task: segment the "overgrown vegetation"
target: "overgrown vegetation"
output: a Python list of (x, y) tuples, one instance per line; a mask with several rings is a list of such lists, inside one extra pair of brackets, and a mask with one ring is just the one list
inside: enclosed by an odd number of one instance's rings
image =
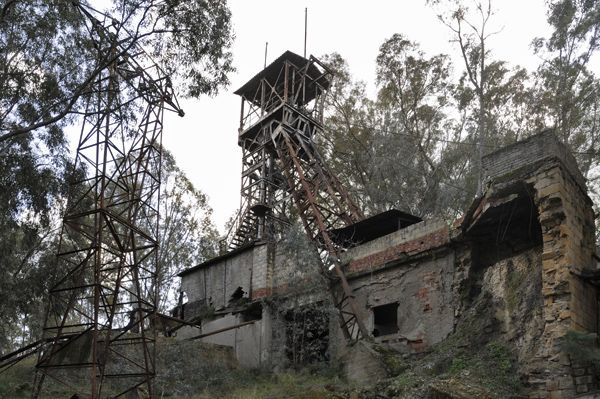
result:
[(459, 397), (501, 399), (517, 396), (524, 389), (520, 380), (516, 354), (510, 344), (504, 341), (499, 331), (498, 322), (490, 310), (493, 308), (490, 295), (483, 292), (475, 298), (467, 311), (460, 316), (456, 330), (444, 340), (425, 353), (415, 355), (396, 353), (388, 349), (378, 349), (390, 377), (367, 388), (360, 389), (362, 399), (380, 399), (382, 393), (387, 398), (409, 399)]
[[(291, 370), (274, 374), (266, 370), (240, 369), (234, 359), (230, 348), (203, 344), (197, 341), (176, 341), (172, 339), (159, 339), (157, 358), (156, 397), (175, 399), (201, 399), (224, 398), (232, 399), (275, 398), (315, 399), (320, 398), (336, 398), (331, 391), (342, 389), (342, 383), (333, 371), (325, 372), (323, 368), (316, 370), (295, 371)], [(31, 394), (35, 359), (29, 359), (14, 366), (5, 373), (0, 374), (0, 399), (14, 399), (29, 398)], [(52, 384), (51, 380), (45, 387), (50, 397), (67, 398), (74, 393), (62, 385)]]
[(369, 214), (395, 207), (420, 216), (440, 216), (452, 219), (461, 213), (480, 189), (480, 159), (482, 155), (550, 127), (556, 127), (557, 134), (574, 152), (583, 173), (589, 180), (591, 193), (599, 193), (598, 173), (600, 85), (590, 62), (600, 45), (600, 2), (579, 0), (547, 0), (547, 21), (553, 31), (548, 37), (533, 39), (533, 52), (541, 58), (538, 69), (529, 70), (495, 56), (490, 38), (501, 29), (495, 18), (495, 8), (503, 6), (502, 2), (429, 0), (447, 30), (458, 63), (453, 64), (448, 54), (426, 54), (418, 43), (399, 32), (381, 43), (376, 66), (377, 95), (373, 98), (367, 94), (365, 83), (353, 80), (347, 62), (338, 54), (331, 54), (324, 59), (337, 73), (332, 86), (324, 137), (320, 138), (329, 163)]
[(442, 344), (433, 347), (430, 353), (418, 356), (404, 357), (397, 354), (394, 363), (401, 366), (396, 370), (402, 370), (398, 375), (380, 382), (369, 388), (361, 390), (361, 397), (368, 398), (378, 398), (378, 393), (383, 393), (386, 398), (425, 398), (437, 391), (457, 394), (461, 392), (471, 392), (469, 397), (488, 398), (508, 398), (519, 393), (522, 389), (518, 374), (516, 360), (508, 345), (498, 340), (491, 340), (484, 344), (479, 343), (476, 338), (473, 342), (467, 342), (459, 331)]
[(573, 330), (569, 330), (563, 339), (561, 345), (564, 352), (568, 354), (572, 361), (586, 365), (593, 365), (598, 370), (600, 370), (600, 349), (597, 342), (598, 338), (596, 334), (590, 334)]

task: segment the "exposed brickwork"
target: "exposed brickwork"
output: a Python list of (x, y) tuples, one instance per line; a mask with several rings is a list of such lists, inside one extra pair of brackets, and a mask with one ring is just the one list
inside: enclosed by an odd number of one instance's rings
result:
[(272, 294), (272, 290), (269, 286), (269, 288), (259, 288), (253, 289), (251, 299), (258, 299), (266, 297), (271, 295)]
[(350, 273), (362, 272), (368, 270), (372, 270), (383, 266), (387, 263), (397, 260), (403, 257), (410, 257), (428, 250), (446, 245), (449, 241), (449, 229), (445, 227), (438, 230), (406, 242), (387, 248), (382, 251), (368, 255), (364, 257), (350, 261), (346, 269)]
[(282, 295), (288, 293), (291, 289), (289, 284), (284, 284), (274, 287), (270, 287), (260, 288), (253, 290), (252, 299), (262, 298), (274, 295)]
[(490, 180), (495, 180), (500, 177), (504, 177), (516, 174), (521, 168), (530, 166), (553, 158), (559, 160), (565, 169), (577, 183), (582, 190), (585, 190), (585, 180), (580, 172), (575, 159), (565, 146), (560, 143), (551, 129), (540, 133), (518, 142), (500, 149), (483, 157), (482, 162), (485, 177)]
[[(398, 334), (389, 333), (376, 339), (410, 352), (420, 352), (445, 339), (472, 308), (473, 284), (490, 294), (496, 308), (491, 317), (499, 321), (507, 342), (513, 342), (530, 388), (529, 398), (571, 398), (580, 393), (588, 392), (594, 387), (593, 370), (584, 365), (574, 363), (561, 350), (561, 340), (569, 329), (595, 331), (597, 326), (596, 292), (578, 276), (583, 269), (596, 267), (593, 259), (595, 232), (592, 204), (585, 191), (585, 182), (578, 170), (573, 158), (551, 133), (546, 132), (498, 151), (484, 158), (487, 189), (485, 196), (464, 218), (449, 228), (445, 222), (437, 220), (423, 221), (350, 249), (341, 256), (359, 308), (357, 314), (370, 329), (374, 328), (373, 308), (398, 301)], [(237, 286), (248, 287), (252, 300), (280, 295), (288, 308), (318, 300), (302, 291), (315, 286), (309, 279), (318, 275), (317, 268), (299, 268), (299, 260), (292, 256), (288, 259), (271, 245), (262, 245), (236, 257), (186, 276), (182, 284), (190, 299), (210, 301), (217, 306), (224, 305)], [(511, 200), (506, 192), (517, 183), (524, 188), (538, 212), (542, 238), (530, 247), (518, 249), (488, 263), (483, 263), (463, 227), (492, 210)], [(331, 317), (331, 346), (340, 346), (344, 340)], [(517, 272), (526, 277), (531, 289), (524, 289), (519, 281), (511, 278)], [(276, 324), (263, 331), (265, 341), (275, 337)], [(528, 317), (516, 316), (519, 309), (531, 309)], [(537, 300), (525, 300), (533, 291)]]

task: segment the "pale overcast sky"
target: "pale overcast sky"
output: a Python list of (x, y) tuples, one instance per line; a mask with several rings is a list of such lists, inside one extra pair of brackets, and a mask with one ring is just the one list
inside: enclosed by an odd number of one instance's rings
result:
[[(263, 68), (264, 46), (268, 40), (268, 64), (288, 49), (302, 55), (304, 35), (304, 8), (308, 6), (308, 28), (307, 53), (317, 56), (337, 51), (347, 60), (354, 78), (367, 82), (370, 93), (374, 93), (375, 61), (379, 47), (385, 39), (396, 33), (402, 33), (412, 40), (420, 43), (423, 50), (430, 55), (442, 52), (452, 55), (457, 69), (461, 68), (458, 50), (449, 40), (451, 32), (436, 19), (436, 11), (426, 5), (424, 0), (387, 1), (381, 0), (360, 1), (322, 0), (292, 1), (288, 0), (233, 0), (228, 2), (231, 10), (236, 39), (232, 50), (237, 73), (230, 75), (231, 85), (215, 98), (205, 97), (196, 101), (183, 101), (182, 105), (186, 113), (185, 117), (168, 116), (165, 121), (164, 144), (174, 155), (178, 163), (195, 185), (208, 195), (210, 204), (214, 211), (214, 220), (220, 230), (239, 205), (241, 152), (237, 144), (240, 99), (232, 93)], [(491, 26), (502, 31), (490, 39), (489, 45), (494, 57), (533, 69), (538, 63), (529, 46), (534, 37), (548, 34), (549, 29), (545, 21), (544, 0), (495, 0), (492, 5), (497, 12)]]
[[(304, 8), (308, 7), (308, 29), (307, 54), (318, 56), (336, 51), (345, 58), (355, 79), (365, 81), (370, 94), (375, 95), (375, 61), (380, 45), (395, 33), (402, 33), (411, 40), (418, 42), (427, 55), (442, 53), (451, 55), (458, 74), (462, 67), (458, 47), (449, 41), (451, 33), (436, 17), (438, 12), (425, 4), (425, 0), (372, 0), (368, 1), (342, 0), (228, 0), (236, 37), (232, 50), (237, 71), (230, 76), (231, 85), (214, 98), (204, 97), (199, 100), (180, 100), (186, 115), (182, 119), (171, 113), (165, 115), (163, 143), (174, 155), (177, 162), (196, 187), (208, 195), (210, 206), (214, 209), (213, 220), (223, 233), (225, 221), (238, 209), (240, 198), (241, 151), (237, 144), (237, 130), (239, 122), (240, 99), (232, 93), (263, 68), (265, 43), (269, 42), (267, 63), (271, 62), (288, 49), (302, 55), (304, 39)], [(508, 61), (512, 65), (520, 65), (532, 70), (539, 64), (539, 59), (531, 53), (530, 44), (534, 37), (547, 35), (549, 31), (546, 21), (544, 0), (491, 0), (496, 14), (491, 21), (491, 29), (501, 31), (490, 39), (488, 46), (494, 58)], [(73, 150), (77, 143), (79, 128), (75, 128), (70, 135)], [(92, 0), (101, 9), (106, 0)]]

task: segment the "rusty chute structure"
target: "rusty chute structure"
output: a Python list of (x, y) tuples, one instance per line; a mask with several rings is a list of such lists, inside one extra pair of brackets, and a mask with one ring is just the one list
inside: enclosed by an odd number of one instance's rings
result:
[(323, 129), (323, 112), (325, 95), (330, 84), (331, 72), (313, 56), (308, 59), (287, 51), (235, 92), (242, 97), (239, 136), (239, 143), (242, 148), (242, 178), (240, 214), (228, 237), (229, 249), (234, 249), (256, 240), (272, 240), (281, 225), (288, 221), (287, 211), (292, 203), (303, 224), (307, 234), (317, 245), (321, 253), (322, 272), (331, 278), (331, 292), (340, 317), (340, 324), (347, 339), (352, 340), (368, 334), (364, 325), (358, 317), (353, 295), (338, 258), (345, 244), (334, 240), (333, 230), (358, 222), (364, 217), (335, 176), (326, 167), (315, 146), (314, 139)]
[[(158, 245), (159, 197), (163, 112), (167, 110), (183, 115), (175, 97), (169, 77), (157, 66), (118, 21), (79, 2), (73, 2), (83, 16), (98, 53), (101, 71), (90, 87), (63, 224), (57, 258), (57, 269), (62, 276), (51, 288), (44, 333), (38, 356), (36, 380), (33, 397), (44, 396), (43, 385), (49, 378), (72, 387), (73, 392), (84, 398), (119, 397), (141, 389), (152, 399), (152, 381), (155, 371), (155, 333), (148, 328), (156, 312), (156, 259)], [(131, 127), (130, 112), (144, 111), (136, 127)]]

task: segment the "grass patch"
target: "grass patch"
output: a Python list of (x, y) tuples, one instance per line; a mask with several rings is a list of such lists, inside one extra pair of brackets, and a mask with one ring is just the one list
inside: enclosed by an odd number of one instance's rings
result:
[[(295, 372), (291, 370), (277, 375), (267, 371), (243, 369), (239, 368), (221, 348), (208, 346), (195, 342), (185, 342), (170, 340), (159, 340), (156, 385), (156, 397), (163, 399), (210, 399), (214, 398), (235, 399), (275, 399), (279, 398), (302, 399), (332, 399), (338, 397), (331, 393), (331, 389), (341, 390), (344, 385), (332, 370), (322, 367)], [(0, 399), (21, 399), (30, 398), (35, 370), (35, 358), (29, 358), (15, 365), (0, 375)], [(44, 398), (69, 398), (73, 393), (67, 387), (57, 384), (46, 378), (44, 385)], [(86, 386), (87, 380), (75, 381), (77, 386)]]
[[(519, 376), (516, 358), (509, 345), (501, 340), (495, 326), (496, 321), (489, 311), (491, 298), (484, 292), (463, 316), (454, 333), (438, 344), (432, 347), (430, 352), (399, 359), (397, 363), (408, 366), (399, 375), (362, 390), (361, 398), (375, 399), (383, 391), (388, 398), (403, 399), (411, 399), (431, 397), (436, 392), (450, 392), (446, 397), (455, 393), (459, 398), (461, 393), (473, 391), (478, 393), (476, 397), (495, 399), (506, 399), (524, 391)], [(386, 363), (396, 363), (387, 358)], [(386, 353), (387, 357), (392, 353)]]
[(33, 381), (35, 358), (28, 358), (13, 366), (4, 372), (0, 373), (0, 399), (19, 398), (28, 398), (30, 395)]
[[(264, 374), (254, 375), (250, 378), (247, 377), (241, 380), (237, 387), (231, 390), (217, 392), (209, 390), (191, 397), (193, 399), (211, 399), (217, 397), (225, 399), (283, 399), (287, 398), (292, 399), (333, 399), (337, 397), (324, 387), (334, 385), (340, 382), (325, 376), (319, 376), (304, 372), (293, 372), (289, 371), (281, 374)], [(178, 397), (175, 399), (183, 399), (187, 397)]]

